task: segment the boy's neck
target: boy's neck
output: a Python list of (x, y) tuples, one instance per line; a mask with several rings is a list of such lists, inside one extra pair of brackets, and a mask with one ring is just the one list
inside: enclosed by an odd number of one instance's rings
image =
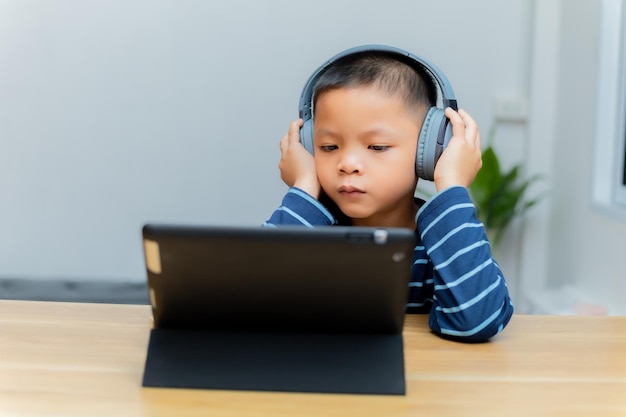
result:
[(351, 222), (353, 226), (378, 227), (397, 227), (408, 228), (412, 230), (416, 229), (416, 217), (419, 207), (414, 201), (405, 213), (382, 214), (375, 216), (363, 219), (352, 218)]

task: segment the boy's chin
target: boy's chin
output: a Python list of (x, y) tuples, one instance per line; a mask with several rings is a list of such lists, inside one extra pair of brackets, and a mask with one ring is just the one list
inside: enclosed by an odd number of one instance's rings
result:
[(364, 210), (359, 210), (352, 207), (343, 207), (339, 205), (340, 210), (344, 215), (348, 217), (354, 222), (362, 222), (367, 220), (373, 213), (362, 211)]

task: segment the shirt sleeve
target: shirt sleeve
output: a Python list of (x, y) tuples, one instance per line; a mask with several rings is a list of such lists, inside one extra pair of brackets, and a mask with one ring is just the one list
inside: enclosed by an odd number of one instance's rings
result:
[(491, 248), (482, 223), (477, 219), (475, 207), (469, 196), (467, 189), (459, 186), (449, 188), (438, 193), (421, 208), (417, 215), (417, 227), (427, 256), (432, 263), (433, 296), (429, 319), (429, 324), (432, 330), (442, 335), (467, 341), (485, 341), (501, 331), (508, 323), (513, 313), (513, 308), (503, 274), (491, 253)]
[(311, 228), (318, 226), (328, 226), (336, 223), (334, 216), (317, 200), (309, 194), (299, 188), (291, 187), (284, 197), (280, 206), (263, 225), (267, 227), (276, 227), (282, 225), (299, 225)]

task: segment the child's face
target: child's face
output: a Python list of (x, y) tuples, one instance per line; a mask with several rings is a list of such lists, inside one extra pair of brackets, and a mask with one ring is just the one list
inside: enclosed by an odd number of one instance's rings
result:
[(423, 114), (410, 114), (400, 97), (389, 95), (372, 86), (330, 90), (319, 97), (316, 103), (314, 128), (315, 162), (318, 178), (324, 191), (352, 221), (353, 225), (378, 226), (415, 227), (416, 206), (413, 197), (417, 180), (415, 169), (416, 147)]

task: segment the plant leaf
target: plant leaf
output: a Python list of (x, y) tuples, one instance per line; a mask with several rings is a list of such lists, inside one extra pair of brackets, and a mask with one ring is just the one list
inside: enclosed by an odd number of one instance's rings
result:
[(499, 185), (501, 180), (501, 175), (499, 162), (494, 150), (490, 145), (483, 151), (482, 158), (483, 164), (469, 188), (469, 191), (476, 206), (479, 219), (485, 224), (488, 217), (488, 204), (492, 197), (495, 190)]
[(528, 201), (524, 201), (524, 197), (531, 184), (542, 178), (539, 174), (524, 180), (520, 176), (522, 168), (521, 164), (516, 165), (507, 172), (502, 173), (497, 154), (492, 146), (495, 135), (495, 125), (490, 129), (488, 145), (483, 152), (482, 157), (483, 164), (474, 181), (468, 189), (476, 207), (478, 218), (485, 226), (491, 238), (493, 246), (497, 246), (507, 228), (513, 219), (535, 205), (544, 196), (540, 196)]

